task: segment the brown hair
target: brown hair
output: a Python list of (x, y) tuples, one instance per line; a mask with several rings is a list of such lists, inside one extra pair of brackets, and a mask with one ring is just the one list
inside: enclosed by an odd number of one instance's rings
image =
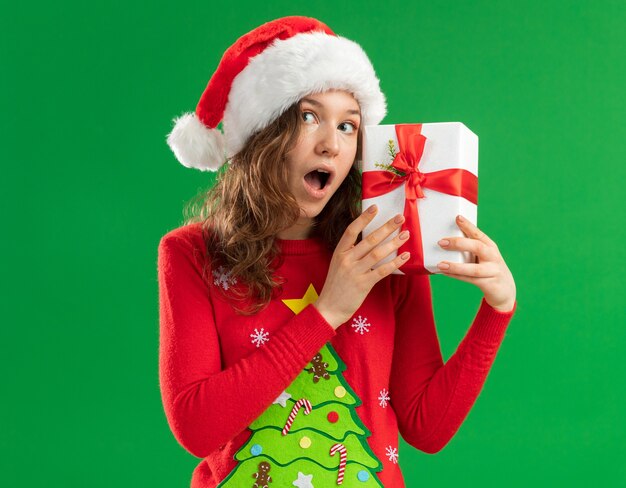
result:
[[(288, 170), (284, 156), (296, 145), (302, 122), (299, 103), (295, 103), (265, 129), (251, 136), (242, 150), (219, 170), (215, 185), (192, 200), (185, 210), (188, 215), (184, 224), (201, 222), (209, 258), (204, 273), (206, 279), (221, 266), (229, 271), (229, 275), (243, 285), (243, 292), (237, 285), (221, 292), (233, 299), (249, 305), (240, 308), (233, 305), (237, 312), (244, 315), (252, 315), (266, 307), (283, 282), (275, 273), (280, 264), (280, 254), (275, 240), (278, 233), (294, 224), (300, 215), (298, 203), (288, 188)], [(347, 226), (360, 214), (361, 200), (361, 181), (358, 163), (361, 157), (362, 132), (359, 126), (355, 161), (345, 179), (319, 215), (315, 219), (311, 237), (318, 237), (333, 251)]]

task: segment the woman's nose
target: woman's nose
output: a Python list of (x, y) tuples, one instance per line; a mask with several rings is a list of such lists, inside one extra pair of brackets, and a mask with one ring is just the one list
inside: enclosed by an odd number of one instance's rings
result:
[(331, 156), (335, 156), (339, 151), (339, 138), (337, 132), (333, 127), (325, 128), (320, 131), (320, 137), (317, 144), (317, 149), (320, 154), (326, 154)]

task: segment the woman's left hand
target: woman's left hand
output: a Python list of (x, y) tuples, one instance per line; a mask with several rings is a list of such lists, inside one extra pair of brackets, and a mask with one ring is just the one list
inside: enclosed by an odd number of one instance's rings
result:
[[(486, 302), (495, 309), (504, 312), (512, 311), (516, 298), (516, 289), (513, 277), (500, 253), (496, 243), (474, 225), (466, 219), (457, 216), (457, 224), (466, 237), (448, 237), (439, 241), (439, 245), (444, 249), (458, 251), (469, 251), (477, 257), (476, 263), (456, 263), (443, 261), (438, 264), (438, 268), (446, 275), (476, 285), (484, 294)], [(449, 243), (445, 244), (446, 239)]]

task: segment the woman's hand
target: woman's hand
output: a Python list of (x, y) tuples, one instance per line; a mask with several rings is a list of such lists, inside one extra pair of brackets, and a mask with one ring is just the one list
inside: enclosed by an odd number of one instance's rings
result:
[(476, 263), (454, 263), (443, 261), (438, 264), (439, 269), (446, 275), (476, 285), (484, 294), (486, 302), (495, 309), (504, 312), (512, 310), (516, 297), (516, 289), (513, 277), (500, 253), (496, 244), (489, 237), (470, 222), (459, 215), (457, 219), (457, 224), (466, 237), (448, 237), (439, 241), (439, 245), (446, 250), (463, 251), (469, 251), (477, 257)]
[(372, 271), (373, 266), (397, 250), (409, 237), (409, 231), (404, 231), (388, 242), (381, 244), (390, 234), (398, 229), (404, 221), (404, 217), (399, 214), (355, 245), (358, 236), (376, 214), (377, 209), (374, 204), (353, 221), (346, 229), (333, 254), (324, 286), (314, 305), (335, 330), (350, 318), (361, 305), (369, 292), (375, 284), (408, 261), (410, 253), (406, 252)]

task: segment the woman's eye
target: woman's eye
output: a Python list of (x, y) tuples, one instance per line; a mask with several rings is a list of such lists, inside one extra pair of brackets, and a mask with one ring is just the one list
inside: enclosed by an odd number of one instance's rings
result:
[[(311, 121), (312, 123), (315, 119), (315, 117), (313, 113), (311, 112), (302, 112), (302, 116), (304, 121), (307, 122)], [(312, 118), (307, 119), (307, 116), (309, 116)]]
[(339, 128), (346, 127), (349, 129), (345, 131), (345, 133), (350, 134), (351, 134), (357, 131), (357, 129), (356, 125), (350, 122), (344, 122), (339, 125)]

